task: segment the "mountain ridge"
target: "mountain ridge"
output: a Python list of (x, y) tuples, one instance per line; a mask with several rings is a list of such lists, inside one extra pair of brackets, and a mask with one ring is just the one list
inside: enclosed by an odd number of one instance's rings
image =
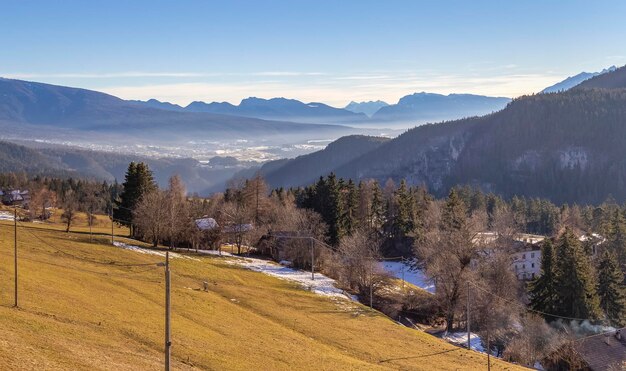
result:
[(557, 83), (542, 90), (541, 93), (549, 93), (565, 91), (571, 89), (587, 80), (596, 76), (604, 74), (610, 72), (615, 71), (616, 67), (614, 65), (599, 72), (582, 72), (576, 75), (567, 78)]
[[(557, 203), (599, 203), (611, 195), (621, 202), (626, 200), (626, 136), (626, 67), (595, 77), (575, 89), (559, 93), (530, 95), (515, 99), (504, 109), (485, 116), (417, 126), (346, 163), (333, 167), (332, 171), (338, 176), (355, 180), (375, 179), (382, 183), (389, 179), (396, 181), (406, 179), (410, 184), (426, 186), (437, 195), (445, 195), (451, 187), (461, 184), (469, 184), (507, 197), (520, 196), (548, 198)], [(284, 170), (276, 169), (273, 176), (278, 179)]]

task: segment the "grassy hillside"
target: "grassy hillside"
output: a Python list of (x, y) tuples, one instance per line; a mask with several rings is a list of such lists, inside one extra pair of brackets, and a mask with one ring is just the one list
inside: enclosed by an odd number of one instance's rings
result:
[[(361, 369), (478, 369), (486, 367), (486, 357), (448, 344), (426, 334), (397, 325), (389, 319), (358, 304), (333, 300), (313, 294), (287, 282), (229, 264), (227, 258), (195, 256), (172, 259), (173, 365), (175, 369)], [(1, 221), (0, 226), (0, 337), (0, 369), (158, 369), (162, 367), (164, 294), (163, 268), (154, 266), (120, 266), (120, 264), (147, 264), (162, 261), (162, 257), (119, 249), (107, 244), (108, 238), (102, 235), (92, 244), (85, 232), (65, 233), (56, 225), (26, 223), (18, 228), (20, 267), (20, 309), (13, 308), (13, 238), (12, 221)], [(499, 362), (494, 369), (516, 369), (513, 365)], [(201, 290), (203, 280), (211, 283), (208, 293)], [(104, 233), (107, 227), (102, 225), (99, 230)]]

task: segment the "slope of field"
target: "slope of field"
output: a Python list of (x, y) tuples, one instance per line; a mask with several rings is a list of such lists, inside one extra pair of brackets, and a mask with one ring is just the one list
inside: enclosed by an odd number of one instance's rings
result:
[[(250, 369), (269, 370), (292, 369), (477, 369), (486, 367), (486, 356), (451, 345), (424, 333), (400, 326), (382, 315), (353, 302), (316, 295), (292, 283), (233, 265), (224, 257), (188, 255), (193, 258), (171, 258), (173, 369)], [(163, 268), (155, 265), (163, 258), (110, 246), (107, 235), (97, 236), (91, 244), (83, 225), (74, 233), (66, 233), (56, 225), (25, 223), (18, 225), (20, 307), (13, 309), (13, 227), (11, 221), (0, 221), (0, 333), (0, 369), (113, 369), (118, 370), (157, 369), (162, 367), (164, 300)], [(517, 369), (513, 365), (497, 362), (494, 369)], [(201, 290), (204, 280), (209, 282), (209, 292)], [(106, 225), (102, 224), (96, 230), (106, 234)]]

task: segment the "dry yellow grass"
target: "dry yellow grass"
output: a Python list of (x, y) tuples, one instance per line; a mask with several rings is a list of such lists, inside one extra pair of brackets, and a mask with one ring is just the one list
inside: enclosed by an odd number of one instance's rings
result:
[[(221, 370), (238, 369), (270, 370), (293, 369), (347, 370), (356, 369), (399, 369), (450, 370), (486, 369), (486, 357), (448, 344), (424, 333), (399, 326), (384, 316), (355, 303), (333, 300), (310, 293), (291, 283), (240, 268), (227, 262), (227, 258), (202, 256), (195, 259), (172, 259), (172, 349), (174, 369), (196, 368)], [(0, 369), (76, 369), (129, 370), (160, 369), (162, 365), (164, 302), (163, 268), (154, 266), (123, 267), (113, 263), (139, 264), (156, 263), (162, 260), (159, 256), (142, 254), (109, 246), (107, 237), (101, 236), (92, 244), (84, 233), (65, 233), (56, 225), (26, 224), (18, 230), (20, 265), (20, 308), (13, 308), (13, 234), (11, 222), (0, 222)], [(496, 361), (493, 369), (518, 369), (514, 365)], [(208, 293), (200, 290), (204, 280), (210, 283)]]

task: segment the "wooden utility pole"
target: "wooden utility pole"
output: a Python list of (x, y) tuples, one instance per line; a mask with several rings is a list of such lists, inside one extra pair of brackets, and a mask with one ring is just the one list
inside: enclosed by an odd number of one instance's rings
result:
[(370, 302), (370, 309), (373, 309), (373, 276), (374, 272), (373, 263), (373, 259), (370, 259)]
[(488, 368), (486, 368), (490, 371), (490, 355), (491, 351), (490, 346), (490, 332), (488, 327), (487, 332), (487, 359), (488, 365), (487, 363)]
[(404, 257), (401, 257), (401, 263), (402, 281), (402, 287), (403, 293), (405, 290), (405, 270)]
[(14, 206), (14, 281), (15, 285), (14, 290), (14, 297), (15, 299), (14, 306), (18, 308), (18, 261), (17, 238), (17, 208), (18, 207)]
[(315, 264), (315, 256), (314, 241), (311, 237), (310, 241), (311, 253), (311, 274), (312, 280), (315, 280), (314, 272)]
[(467, 335), (467, 348), (471, 350), (470, 333), (470, 283), (471, 282), (467, 281), (467, 304), (466, 309)]
[(113, 210), (113, 206), (111, 206), (110, 214), (111, 222), (111, 244), (114, 245), (114, 227)]
[(171, 288), (169, 262), (169, 252), (166, 252), (165, 271), (165, 288), (166, 292), (165, 303), (165, 371), (170, 371), (171, 346), (171, 311), (170, 288)]

